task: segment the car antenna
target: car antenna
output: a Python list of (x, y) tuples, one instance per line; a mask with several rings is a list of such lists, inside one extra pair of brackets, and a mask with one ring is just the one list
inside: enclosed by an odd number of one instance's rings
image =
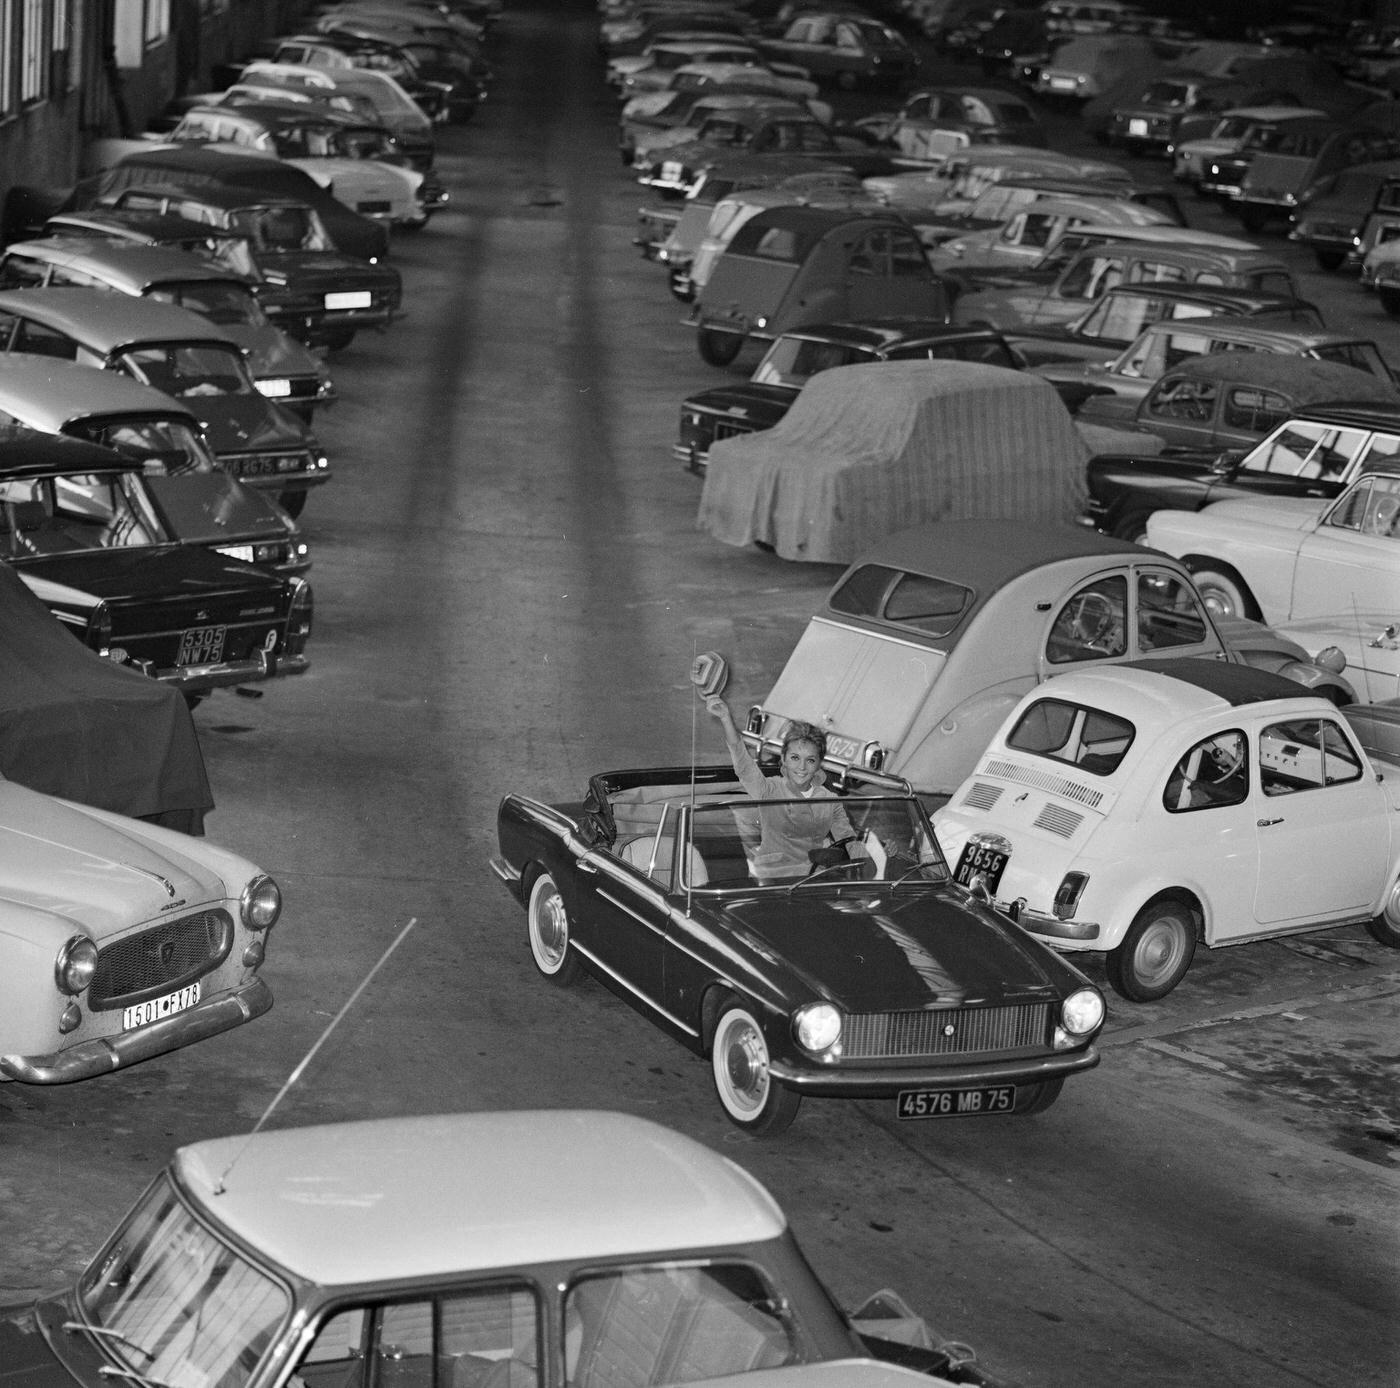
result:
[(263, 1126), (282, 1099), (292, 1088), (331, 1033), (355, 1003), (381, 968), (418, 922), (418, 917), (409, 919), (328, 1024), (300, 1062), (294, 1069), (245, 1138), (220, 1175), (213, 1189), (214, 1196), (224, 1194), (226, 1180), (248, 1144)]
[[(728, 665), (724, 657), (715, 651), (694, 655), (689, 675), (690, 680), (696, 691), (696, 699), (692, 701), (691, 755), (690, 760), (690, 833), (692, 846), (694, 837), (695, 790), (696, 780), (697, 714), (696, 701), (722, 693), (728, 678)], [(684, 867), (687, 897), (686, 914), (690, 915), (692, 882), (690, 854), (687, 850), (684, 860)]]

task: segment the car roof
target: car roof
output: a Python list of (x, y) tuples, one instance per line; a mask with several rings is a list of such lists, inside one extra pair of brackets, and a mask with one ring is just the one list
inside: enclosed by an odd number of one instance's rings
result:
[(245, 235), (176, 214), (159, 212), (143, 209), (96, 206), (91, 208), (67, 210), (54, 214), (46, 220), (45, 227), (55, 234), (79, 234), (88, 229), (104, 235), (110, 229), (131, 229), (149, 237), (156, 244), (183, 239), (226, 239)]
[(1096, 693), (1108, 702), (1149, 700), (1161, 722), (1169, 726), (1189, 718), (1276, 700), (1306, 700), (1311, 704), (1329, 704), (1323, 697), (1277, 673), (1240, 663), (1197, 658), (1134, 661), (1067, 673), (1048, 685), (1050, 698), (1058, 694), (1075, 701), (1094, 702)]
[[(330, 108), (316, 102), (294, 102), (269, 99), (231, 104), (203, 104), (191, 107), (184, 114), (246, 120), (251, 125), (277, 130), (290, 126), (295, 127), (318, 126), (339, 129), (350, 125), (361, 126), (374, 124), (349, 112)], [(387, 131), (388, 127), (376, 127)]]
[(1004, 340), (1001, 332), (989, 326), (954, 324), (926, 318), (893, 316), (877, 319), (847, 320), (803, 325), (784, 332), (783, 337), (839, 342), (877, 349), (908, 342), (957, 340), (966, 341)]
[(1345, 400), (1351, 398), (1400, 402), (1400, 395), (1393, 384), (1361, 368), (1331, 361), (1321, 361), (1296, 355), (1245, 351), (1212, 353), (1191, 358), (1165, 373), (1163, 378), (1186, 377), (1289, 391), (1296, 404)]
[(5, 252), (102, 275), (111, 282), (128, 286), (133, 293), (152, 283), (175, 281), (210, 281), (248, 286), (245, 278), (197, 254), (169, 245), (154, 245), (118, 241), (98, 235), (86, 236), (74, 234), (50, 236), (29, 241), (12, 243)]
[[(308, 205), (296, 198), (268, 192), (254, 186), (233, 186), (215, 183), (185, 184), (175, 181), (179, 175), (175, 171), (170, 182), (143, 182), (122, 188), (109, 196), (147, 196), (205, 205), (221, 210), (238, 210), (253, 207), (289, 207), (305, 210)], [(226, 235), (222, 228), (210, 225), (208, 232), (210, 236)], [(264, 166), (278, 162), (263, 158), (250, 161)]]
[(237, 342), (208, 319), (182, 307), (151, 299), (113, 293), (107, 290), (66, 287), (8, 290), (0, 291), (0, 311), (19, 313), (75, 338), (95, 351), (108, 352), (133, 343), (175, 339), (215, 343), (237, 347)]
[(1380, 402), (1362, 404), (1333, 401), (1298, 410), (1297, 418), (1314, 422), (1371, 430), (1400, 433), (1400, 405)]
[(58, 432), (77, 418), (133, 413), (177, 417), (198, 427), (195, 415), (173, 397), (115, 371), (102, 370), (46, 356), (22, 353), (0, 353), (0, 410), (44, 431)]
[[(1108, 563), (1132, 558), (1157, 562), (1168, 557), (1137, 544), (1074, 526), (1000, 520), (963, 520), (936, 522), (893, 533), (856, 558), (846, 573), (869, 563), (953, 580), (972, 588), (982, 600), (1014, 578), (1053, 563), (1084, 558)], [(832, 592), (845, 581), (844, 573)]]
[(1272, 324), (1252, 318), (1236, 318), (1222, 316), (1202, 319), (1162, 320), (1147, 326), (1143, 331), (1158, 334), (1188, 332), (1207, 336), (1217, 341), (1233, 343), (1265, 351), (1298, 353), (1304, 350), (1338, 344), (1347, 344), (1371, 341), (1352, 334), (1345, 334), (1306, 325)]
[(765, 229), (779, 227), (815, 239), (838, 227), (860, 222), (881, 225), (894, 223), (908, 227), (906, 220), (896, 212), (871, 209), (855, 211), (845, 208), (827, 208), (801, 204), (792, 204), (762, 210), (741, 227), (730, 247), (756, 242)]
[(39, 475), (61, 475), (75, 472), (118, 471), (137, 471), (141, 466), (127, 456), (107, 447), (17, 423), (0, 423), (0, 476)]
[(750, 1244), (775, 1238), (787, 1228), (783, 1212), (764, 1188), (742, 1168), (687, 1137), (628, 1114), (580, 1110), (463, 1113), (379, 1119), (269, 1131), (203, 1141), (177, 1150), (172, 1168), (193, 1201), (235, 1236), (289, 1271), (323, 1286), (378, 1283), (513, 1266)]
[[(1145, 281), (1114, 286), (1104, 293), (1116, 297), (1145, 297), (1168, 303), (1181, 302), (1228, 308), (1246, 308), (1258, 305), (1298, 305), (1306, 302), (1290, 295), (1243, 286), (1236, 287), (1196, 283), (1190, 284), (1164, 284)], [(1178, 322), (1191, 320), (1172, 320)]]
[(1115, 242), (1153, 245), (1171, 249), (1202, 250), (1212, 252), (1239, 252), (1263, 255), (1263, 249), (1256, 243), (1241, 238), (1170, 224), (1135, 227), (1125, 227), (1088, 224), (1071, 229), (1070, 236), (1094, 236)]

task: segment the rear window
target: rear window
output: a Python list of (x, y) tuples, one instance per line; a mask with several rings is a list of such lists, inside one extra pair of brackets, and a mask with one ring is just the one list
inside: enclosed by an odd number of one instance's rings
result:
[(879, 565), (862, 565), (844, 580), (828, 600), (832, 610), (844, 614), (893, 623), (932, 635), (946, 635), (954, 630), (972, 602), (973, 594), (970, 589), (947, 580)]
[(816, 235), (796, 228), (772, 224), (762, 217), (755, 217), (738, 230), (731, 244), (731, 250), (735, 253), (790, 263), (801, 263), (818, 239)]
[(1009, 749), (1029, 753), (1072, 766), (1095, 775), (1108, 775), (1117, 769), (1135, 737), (1135, 727), (1131, 722), (1101, 710), (1056, 699), (1042, 699), (1034, 703), (1021, 715), (1007, 739)]

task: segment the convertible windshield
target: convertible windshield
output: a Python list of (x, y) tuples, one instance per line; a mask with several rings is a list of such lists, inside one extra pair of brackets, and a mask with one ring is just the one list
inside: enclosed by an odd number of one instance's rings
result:
[(288, 1291), (201, 1225), (178, 1199), (167, 1178), (162, 1177), (150, 1188), (78, 1282), (79, 1322), (127, 1372), (133, 1384), (157, 1383), (164, 1388), (242, 1388), (254, 1378), (260, 1360), (292, 1308)]
[[(803, 880), (925, 883), (946, 881), (949, 871), (918, 802), (899, 797), (825, 796), (820, 793), (810, 799), (755, 799), (744, 797), (696, 806), (690, 819), (688, 851), (677, 879), (680, 886), (721, 890), (780, 884), (788, 887)], [(655, 873), (651, 850), (667, 838), (663, 827), (659, 835), (643, 836), (643, 868)]]

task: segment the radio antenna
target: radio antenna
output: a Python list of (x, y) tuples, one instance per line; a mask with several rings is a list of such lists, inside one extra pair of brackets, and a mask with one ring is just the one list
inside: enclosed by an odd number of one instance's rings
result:
[(263, 1126), (286, 1094), (291, 1090), (335, 1028), (349, 1011), (382, 967), (418, 922), (415, 916), (407, 922), (328, 1024), (300, 1062), (294, 1069), (232, 1157), (213, 1188), (215, 1196), (224, 1193), (226, 1180), (248, 1144)]

